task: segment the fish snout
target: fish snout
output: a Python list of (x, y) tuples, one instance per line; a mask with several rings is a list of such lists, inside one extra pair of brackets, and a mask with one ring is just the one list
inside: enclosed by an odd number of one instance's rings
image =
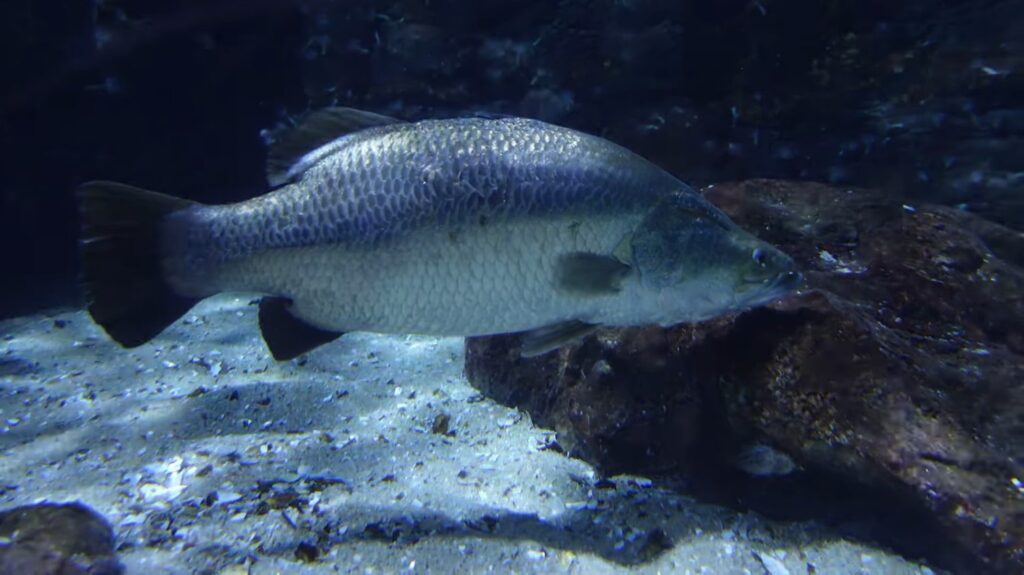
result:
[(781, 291), (791, 291), (799, 287), (803, 282), (803, 274), (793, 270), (787, 270), (777, 274), (772, 283), (772, 287)]

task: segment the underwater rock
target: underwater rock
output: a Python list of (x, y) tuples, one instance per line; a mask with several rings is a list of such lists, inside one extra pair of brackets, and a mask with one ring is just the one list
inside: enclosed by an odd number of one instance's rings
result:
[(517, 335), (467, 339), (466, 374), (474, 385), (495, 399), (527, 410), (538, 424), (554, 428), (567, 452), (595, 463), (608, 472), (667, 469), (684, 476), (704, 444), (726, 445), (718, 434), (733, 436), (733, 449), (754, 441), (770, 443), (804, 468), (882, 491), (930, 516), (942, 535), (967, 550), (974, 567), (993, 572), (1020, 572), (1024, 567), (1024, 305), (1024, 271), (1019, 266), (1024, 236), (966, 212), (938, 206), (902, 204), (877, 191), (842, 189), (816, 184), (760, 180), (710, 187), (704, 194), (739, 224), (793, 256), (808, 277), (805, 289), (770, 306), (694, 325), (602, 330), (575, 346), (532, 359), (519, 358)]
[(66, 504), (41, 503), (0, 511), (0, 573), (30, 575), (120, 575), (124, 570), (115, 556), (113, 531), (108, 522), (96, 512), (83, 504), (75, 502)]

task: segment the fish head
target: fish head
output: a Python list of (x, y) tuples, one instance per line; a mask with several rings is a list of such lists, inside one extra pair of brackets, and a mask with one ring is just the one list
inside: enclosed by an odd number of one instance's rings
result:
[(767, 303), (791, 291), (800, 285), (802, 278), (791, 258), (776, 248), (740, 228), (723, 213), (694, 192), (674, 194), (661, 202), (648, 213), (631, 238), (632, 266), (637, 272), (642, 307), (653, 322), (663, 325), (702, 320)]

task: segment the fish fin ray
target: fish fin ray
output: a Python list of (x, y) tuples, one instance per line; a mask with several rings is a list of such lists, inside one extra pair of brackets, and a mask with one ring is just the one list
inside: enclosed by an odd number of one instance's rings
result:
[(200, 299), (179, 295), (167, 281), (162, 266), (161, 224), (169, 214), (198, 204), (192, 201), (113, 182), (95, 181), (83, 184), (76, 191), (79, 206), (81, 227), (79, 246), (83, 282), (90, 315), (115, 341), (128, 348), (143, 344), (160, 333), (195, 305)]
[(616, 257), (584, 252), (576, 252), (561, 256), (558, 261), (556, 275), (556, 286), (562, 291), (570, 294), (587, 297), (610, 295), (621, 292), (621, 283), (633, 268)]
[(404, 121), (378, 114), (344, 107), (333, 107), (312, 112), (300, 123), (295, 127), (282, 133), (279, 138), (269, 149), (267, 161), (267, 177), (270, 184), (275, 187), (295, 179), (311, 165), (303, 165), (304, 158), (312, 152), (344, 136), (369, 128), (404, 123)]
[(260, 300), (258, 318), (262, 336), (275, 360), (282, 361), (290, 360), (340, 337), (344, 333), (326, 330), (313, 326), (294, 315), (290, 310), (291, 300), (281, 297), (267, 297)]
[(597, 329), (598, 325), (575, 320), (570, 320), (545, 326), (524, 332), (520, 353), (521, 357), (532, 357), (544, 354), (584, 337)]

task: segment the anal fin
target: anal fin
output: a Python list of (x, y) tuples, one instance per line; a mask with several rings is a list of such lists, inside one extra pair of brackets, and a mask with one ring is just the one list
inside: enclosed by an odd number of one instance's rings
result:
[(275, 360), (284, 361), (293, 359), (319, 346), (330, 342), (340, 337), (343, 333), (326, 330), (313, 326), (294, 316), (290, 310), (291, 300), (281, 297), (268, 297), (260, 300), (258, 318), (262, 336)]
[(580, 339), (596, 330), (600, 326), (576, 320), (569, 320), (528, 331), (524, 333), (520, 354), (523, 357), (534, 357), (554, 350), (564, 345)]

